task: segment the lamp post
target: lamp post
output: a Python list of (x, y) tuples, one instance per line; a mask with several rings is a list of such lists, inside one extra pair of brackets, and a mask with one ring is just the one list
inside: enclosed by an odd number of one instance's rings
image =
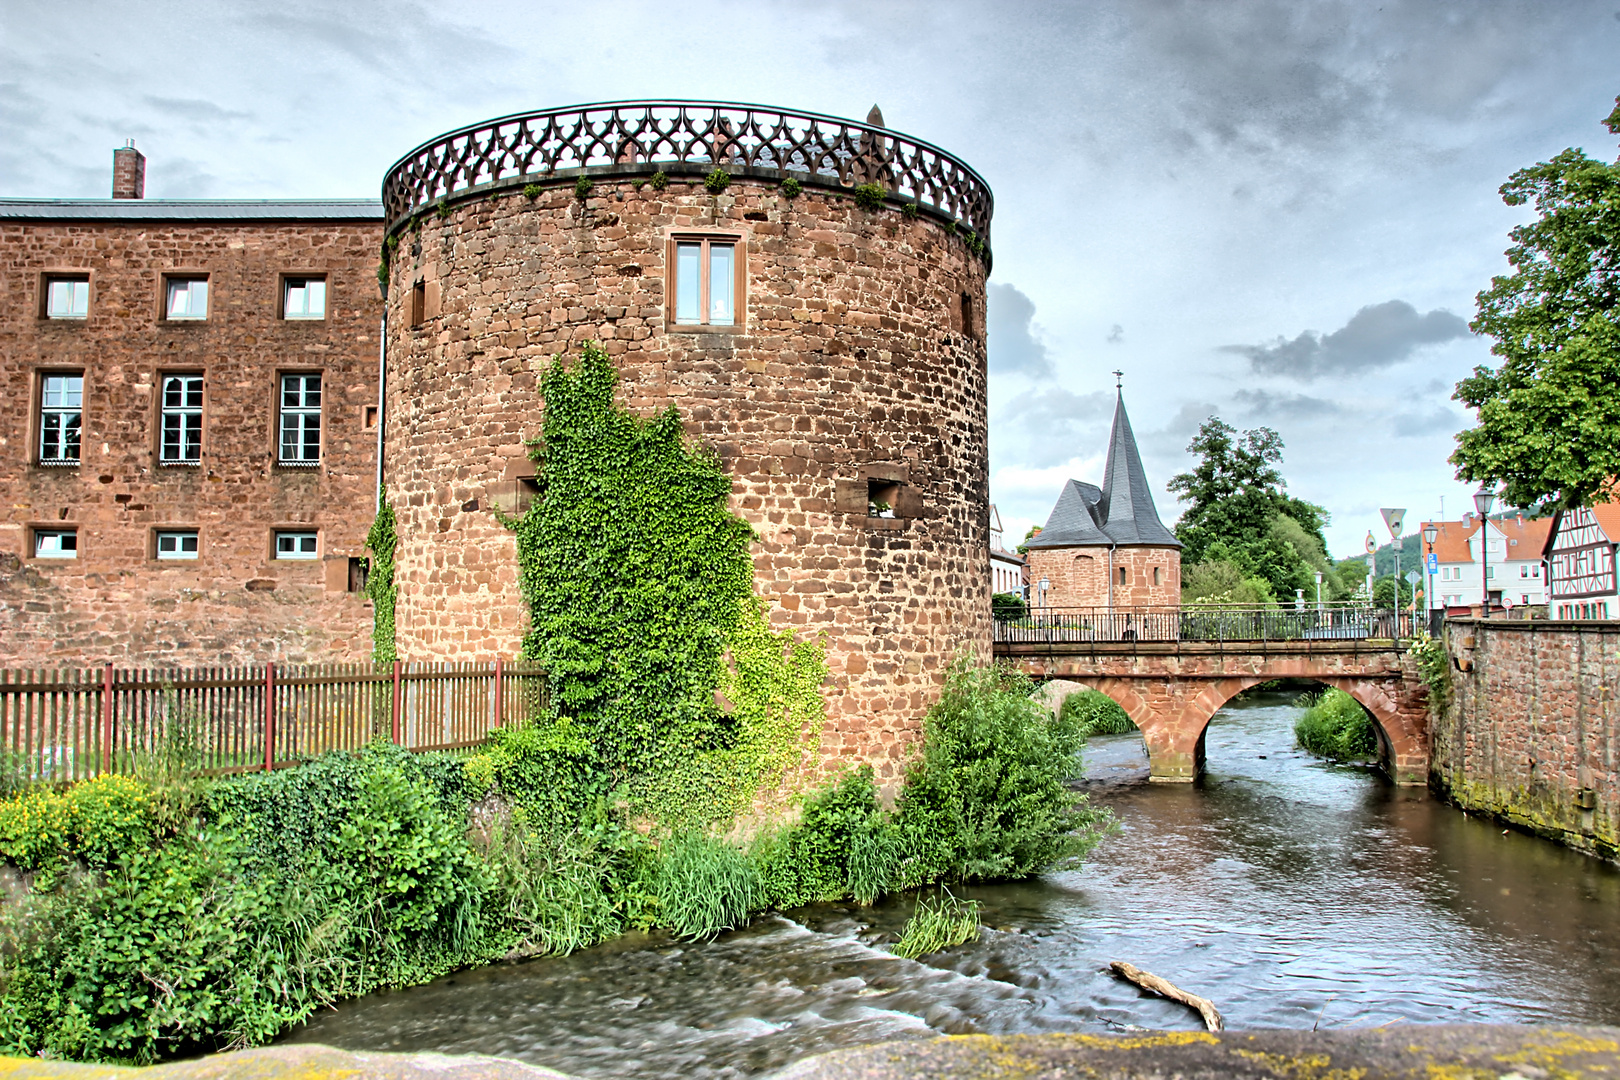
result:
[(1488, 619), (1491, 615), (1489, 598), (1488, 571), (1488, 541), (1489, 515), (1496, 496), (1487, 481), (1474, 494), (1473, 499), (1481, 520), (1480, 544), (1481, 548), (1483, 615)]
[(1434, 610), (1434, 555), (1433, 548), (1438, 536), (1438, 529), (1432, 522), (1425, 525), (1422, 531), (1422, 535), (1427, 548), (1427, 557), (1425, 565), (1428, 581), (1426, 599), (1426, 609), (1431, 612)]
[(1322, 595), (1321, 591), (1324, 578), (1324, 574), (1320, 571), (1314, 572), (1316, 591), (1316, 606), (1319, 611), (1322, 607)]

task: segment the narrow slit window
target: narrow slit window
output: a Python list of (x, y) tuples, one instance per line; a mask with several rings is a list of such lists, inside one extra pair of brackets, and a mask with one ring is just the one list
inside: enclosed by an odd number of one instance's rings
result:
[(674, 282), (675, 322), (681, 325), (733, 326), (738, 324), (737, 299), (739, 275), (736, 241), (702, 240), (678, 240), (675, 246)]
[(319, 320), (325, 318), (326, 281), (322, 278), (288, 278), (285, 283), (283, 316), (289, 320)]
[(180, 465), (200, 463), (203, 410), (203, 376), (165, 376), (162, 381), (162, 404), (160, 462), (164, 464)]
[(287, 374), (281, 377), (279, 437), (279, 463), (291, 465), (314, 465), (319, 463), (321, 437), (321, 374)]
[(62, 278), (47, 279), (47, 292), (46, 315), (52, 319), (85, 319), (88, 312), (89, 284), (88, 278)]
[(82, 416), (82, 375), (48, 375), (41, 381), (39, 461), (42, 465), (77, 466), (80, 459)]
[(167, 282), (166, 319), (179, 321), (194, 320), (206, 320), (208, 312), (208, 281), (204, 277), (203, 278), (171, 279)]
[(198, 533), (194, 530), (161, 530), (156, 535), (156, 558), (163, 561), (196, 560), (199, 552)]

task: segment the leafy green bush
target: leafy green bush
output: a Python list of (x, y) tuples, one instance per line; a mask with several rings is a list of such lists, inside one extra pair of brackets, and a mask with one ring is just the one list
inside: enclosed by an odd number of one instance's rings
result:
[(881, 208), (888, 192), (884, 185), (877, 183), (858, 184), (854, 189), (855, 201), (862, 210), (875, 211)]
[(1101, 839), (1109, 819), (1064, 785), (1077, 771), (1084, 738), (1074, 721), (1054, 716), (1030, 698), (1030, 681), (1006, 669), (978, 669), (960, 661), (952, 666), (940, 698), (926, 715), (921, 754), (907, 770), (897, 818), (907, 849), (900, 880), (907, 888), (930, 881), (974, 881), (1025, 877), (1078, 860)]
[(484, 852), (491, 878), (489, 909), (491, 921), (504, 925), (507, 956), (564, 955), (620, 934), (626, 922), (612, 895), (623, 872), (625, 831), (603, 821), (584, 829), (535, 831), (520, 810), (509, 824), (494, 822)]
[(582, 175), (576, 179), (574, 193), (576, 198), (583, 201), (589, 198), (594, 188), (594, 183), (590, 178)]
[(946, 948), (975, 940), (979, 937), (979, 906), (977, 901), (963, 901), (943, 889), (937, 896), (921, 898), (904, 927), (900, 938), (892, 948), (893, 955), (911, 959), (938, 952)]
[(1093, 735), (1127, 733), (1138, 729), (1124, 709), (1105, 694), (1091, 689), (1068, 694), (1061, 705), (1061, 713), (1066, 721), (1075, 725), (1086, 739)]
[(1314, 755), (1337, 761), (1363, 760), (1377, 753), (1377, 738), (1372, 719), (1364, 708), (1350, 695), (1338, 689), (1331, 688), (1319, 693), (1302, 695), (1297, 702), (1307, 710), (1296, 722), (1295, 735), (1299, 746)]
[(661, 170), (655, 172), (650, 179), (651, 186), (657, 191), (663, 191), (668, 187), (669, 179), (666, 173)]
[(881, 810), (870, 765), (856, 769), (804, 801), (800, 821), (780, 834), (767, 834), (756, 841), (754, 854), (762, 885), (762, 902), (767, 906), (782, 909), (852, 897), (862, 904), (869, 904), (889, 889), (899, 863), (899, 835)]
[(1413, 640), (1408, 652), (1417, 661), (1420, 675), (1428, 691), (1429, 709), (1436, 713), (1442, 712), (1450, 701), (1452, 691), (1451, 670), (1452, 662), (1443, 640), (1431, 636), (1426, 632), (1420, 632)]
[(1021, 595), (1014, 593), (997, 593), (992, 595), (992, 614), (994, 619), (1006, 621), (1013, 621), (1025, 618), (1027, 613), (1027, 606)]
[(152, 796), (145, 784), (126, 776), (103, 776), (74, 785), (66, 790), (38, 789), (0, 803), (0, 856), (25, 870), (42, 870), (69, 858), (79, 858), (92, 867), (106, 866), (126, 852), (148, 847), (152, 838)]
[(726, 841), (694, 831), (677, 834), (665, 841), (655, 882), (659, 908), (658, 922), (682, 938), (705, 939), (745, 923), (751, 912), (758, 909), (761, 892), (758, 870), (746, 854)]
[(802, 183), (794, 177), (790, 177), (782, 181), (781, 185), (781, 189), (783, 193), (787, 198), (791, 199), (795, 198), (802, 193)]
[(714, 168), (705, 178), (705, 189), (708, 193), (716, 195), (723, 193), (730, 184), (731, 177), (724, 169)]
[(495, 789), (514, 806), (521, 808), (530, 825), (543, 831), (567, 828), (582, 819), (588, 808), (606, 795), (606, 780), (597, 763), (592, 746), (575, 723), (565, 718), (546, 722), (542, 720), (523, 727), (496, 729), (487, 745), (465, 762), (464, 771), (474, 791), (481, 794)]

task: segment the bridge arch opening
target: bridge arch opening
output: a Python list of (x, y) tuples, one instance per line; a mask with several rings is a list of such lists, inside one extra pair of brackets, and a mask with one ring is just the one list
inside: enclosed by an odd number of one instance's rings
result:
[[(1194, 776), (1201, 776), (1205, 771), (1207, 759), (1207, 741), (1210, 727), (1222, 710), (1243, 696), (1270, 682), (1281, 682), (1280, 690), (1292, 703), (1309, 694), (1340, 689), (1359, 707), (1368, 719), (1374, 739), (1373, 754), (1367, 759), (1392, 780), (1397, 779), (1397, 745), (1385, 724), (1397, 727), (1396, 737), (1400, 738), (1398, 704), (1380, 687), (1361, 678), (1313, 675), (1279, 680), (1259, 677), (1223, 680), (1209, 686), (1197, 697), (1192, 718), (1197, 720), (1197, 734), (1192, 753)], [(1296, 745), (1294, 732), (1290, 729), (1287, 740), (1289, 749)]]

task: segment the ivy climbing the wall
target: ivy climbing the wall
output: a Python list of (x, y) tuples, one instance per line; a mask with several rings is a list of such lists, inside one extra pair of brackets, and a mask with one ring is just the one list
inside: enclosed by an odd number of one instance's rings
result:
[(364, 593), (373, 601), (374, 620), (373, 633), (373, 661), (378, 664), (391, 663), (397, 659), (395, 631), (395, 611), (398, 591), (395, 581), (395, 554), (398, 542), (395, 515), (385, 491), (379, 496), (379, 510), (366, 538), (366, 544), (372, 555)]
[(823, 646), (771, 630), (764, 605), (753, 596), (752, 527), (727, 508), (732, 482), (712, 454), (690, 444), (674, 408), (641, 419), (615, 402), (619, 376), (606, 352), (589, 341), (570, 370), (558, 357), (541, 380), (545, 407), (540, 438), (531, 450), (541, 497), (510, 525), (516, 533), (521, 589), (531, 617), (521, 655), (547, 668), (555, 711), (582, 731), (611, 787), (624, 790), (636, 812), (669, 829), (725, 822), (776, 783), (813, 748), (825, 714), (819, 687), (826, 674)]

